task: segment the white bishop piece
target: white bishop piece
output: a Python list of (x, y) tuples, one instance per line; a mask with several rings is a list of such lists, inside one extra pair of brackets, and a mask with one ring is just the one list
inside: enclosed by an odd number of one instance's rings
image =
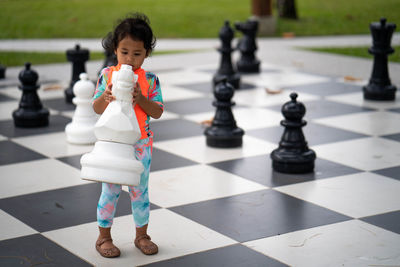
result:
[(71, 123), (67, 124), (65, 130), (68, 143), (77, 144), (92, 144), (96, 142), (96, 137), (94, 133), (94, 129), (98, 116), (93, 110), (91, 103), (91, 101), (95, 88), (94, 84), (88, 79), (88, 75), (85, 73), (81, 73), (79, 77), (81, 79), (77, 81), (73, 87), (73, 91), (75, 95), (73, 102), (76, 106), (76, 108)]
[(139, 185), (141, 173), (145, 170), (142, 163), (135, 158), (134, 144), (140, 139), (141, 133), (133, 107), (132, 102), (132, 89), (138, 78), (134, 73), (131, 66), (127, 65), (121, 65), (120, 71), (114, 71), (112, 75), (112, 82), (113, 86), (112, 91), (116, 99), (109, 104), (95, 125), (95, 134), (98, 140), (95, 144), (93, 151), (82, 156), (81, 161), (81, 179), (90, 180), (125, 185), (131, 185), (135, 186)]

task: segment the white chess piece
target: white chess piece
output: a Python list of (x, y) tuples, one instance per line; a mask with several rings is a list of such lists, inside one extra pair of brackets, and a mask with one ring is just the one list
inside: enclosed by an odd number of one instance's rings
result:
[(95, 125), (95, 134), (98, 140), (95, 144), (93, 151), (82, 156), (81, 161), (81, 178), (83, 179), (110, 183), (137, 186), (140, 182), (140, 178), (141, 174), (144, 170), (143, 164), (135, 158), (135, 151), (133, 145), (141, 138), (141, 133), (133, 107), (132, 102), (132, 94), (133, 87), (138, 78), (134, 73), (131, 66), (122, 64), (120, 70), (112, 72), (112, 93), (117, 99), (109, 103), (107, 107)]
[(81, 79), (75, 83), (73, 87), (73, 91), (75, 96), (72, 100), (76, 107), (71, 123), (67, 124), (65, 130), (68, 143), (77, 144), (92, 144), (96, 142), (96, 137), (94, 132), (94, 128), (98, 118), (97, 114), (93, 110), (91, 103), (92, 98), (95, 88), (94, 84), (88, 79), (88, 75), (85, 73), (81, 73), (79, 77)]

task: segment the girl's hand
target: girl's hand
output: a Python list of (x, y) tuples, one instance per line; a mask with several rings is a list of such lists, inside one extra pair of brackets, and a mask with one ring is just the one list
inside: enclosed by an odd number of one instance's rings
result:
[(115, 96), (112, 95), (112, 84), (110, 83), (106, 88), (103, 94), (104, 96), (104, 98), (105, 102), (109, 103), (116, 99)]
[(140, 103), (141, 103), (142, 100), (144, 96), (142, 95), (140, 86), (138, 82), (137, 81), (134, 87), (134, 89), (132, 93), (132, 98), (133, 96), (132, 102), (133, 104)]

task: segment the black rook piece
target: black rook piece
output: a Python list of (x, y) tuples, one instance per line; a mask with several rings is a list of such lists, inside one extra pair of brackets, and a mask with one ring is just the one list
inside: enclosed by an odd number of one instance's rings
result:
[(220, 29), (219, 35), (222, 45), (218, 50), (222, 54), (221, 59), (220, 66), (217, 72), (214, 76), (213, 81), (214, 88), (219, 80), (220, 82), (223, 77), (226, 77), (228, 82), (235, 88), (238, 89), (240, 86), (240, 75), (235, 71), (233, 67), (231, 58), (231, 54), (233, 50), (231, 46), (231, 42), (234, 37), (233, 29), (229, 26), (229, 21), (225, 21), (224, 26)]
[(71, 62), (72, 62), (72, 78), (69, 86), (65, 91), (66, 102), (68, 103), (72, 103), (72, 99), (74, 98), (73, 89), (74, 84), (79, 80), (79, 75), (84, 72), (86, 72), (85, 66), (85, 62), (89, 60), (89, 50), (85, 49), (81, 49), (79, 44), (77, 44), (74, 49), (68, 49), (66, 53), (67, 60)]
[(284, 173), (305, 173), (312, 172), (314, 168), (314, 163), (316, 156), (314, 151), (308, 148), (308, 146), (302, 131), (302, 127), (306, 125), (306, 121), (302, 120), (306, 111), (305, 107), (302, 103), (295, 101), (298, 95), (295, 93), (290, 94), (291, 100), (283, 105), (282, 109), (282, 113), (286, 119), (281, 121), (281, 125), (285, 127), (280, 143), (278, 148), (271, 153), (272, 164), (273, 170)]
[(374, 56), (373, 68), (371, 77), (369, 81), (369, 84), (363, 87), (364, 98), (370, 100), (381, 100), (385, 101), (390, 100), (394, 100), (395, 98), (396, 87), (390, 83), (388, 68), (388, 55), (394, 52), (394, 49), (390, 46), (392, 35), (396, 27), (396, 25), (392, 23), (386, 23), (386, 19), (382, 18), (379, 22), (370, 23), (370, 28), (373, 40), (373, 46), (367, 51)]
[(216, 112), (211, 126), (206, 129), (204, 133), (206, 136), (206, 142), (208, 146), (212, 147), (225, 148), (240, 147), (242, 144), (242, 136), (244, 135), (244, 131), (240, 128), (237, 127), (231, 108), (234, 104), (231, 100), (234, 94), (234, 90), (233, 86), (228, 83), (226, 77), (214, 87), (214, 95), (216, 99), (213, 104), (216, 108)]
[(20, 127), (36, 127), (47, 126), (49, 123), (49, 111), (43, 107), (37, 93), (37, 89), (39, 88), (39, 84), (37, 86), (38, 76), (37, 72), (31, 69), (31, 63), (25, 63), (25, 69), (19, 73), (19, 79), (21, 83), (19, 87), (22, 91), (22, 96), (19, 104), (19, 108), (12, 113), (13, 118), (15, 126)]
[(243, 38), (239, 40), (238, 47), (241, 53), (241, 57), (237, 63), (237, 68), (239, 72), (244, 73), (260, 73), (260, 61), (255, 58), (255, 52), (257, 49), (256, 41), (255, 40), (258, 28), (258, 22), (255, 20), (248, 20), (245, 22), (239, 22), (235, 23), (235, 28), (243, 33)]

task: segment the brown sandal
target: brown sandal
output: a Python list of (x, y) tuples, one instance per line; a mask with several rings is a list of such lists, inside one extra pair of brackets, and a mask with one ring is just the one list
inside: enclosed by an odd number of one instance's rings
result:
[(102, 239), (98, 239), (96, 242), (96, 249), (100, 254), (100, 255), (104, 257), (109, 258), (119, 257), (120, 255), (120, 251), (117, 247), (113, 245), (113, 247), (105, 249), (106, 248), (101, 248), (101, 244), (102, 246), (105, 242), (109, 241), (113, 242), (111, 238), (104, 238)]
[(139, 249), (146, 255), (152, 255), (158, 253), (158, 247), (155, 243), (151, 242), (151, 244), (147, 246), (144, 246), (139, 244), (140, 240), (144, 239), (151, 240), (150, 236), (146, 235), (144, 235), (137, 237), (136, 238), (134, 242), (135, 246)]

